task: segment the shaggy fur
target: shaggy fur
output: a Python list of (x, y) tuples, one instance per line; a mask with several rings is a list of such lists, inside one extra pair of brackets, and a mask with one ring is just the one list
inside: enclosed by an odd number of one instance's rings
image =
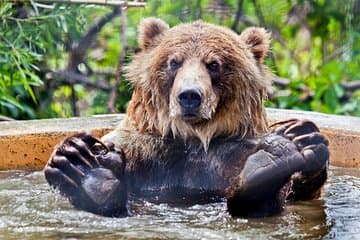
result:
[[(185, 139), (194, 138), (199, 138), (206, 150), (211, 140), (217, 136), (250, 136), (261, 135), (267, 131), (267, 126), (265, 112), (263, 106), (263, 101), (266, 96), (266, 89), (269, 84), (268, 71), (262, 64), (264, 58), (269, 49), (269, 40), (270, 36), (263, 28), (250, 28), (244, 31), (240, 36), (225, 28), (200, 21), (188, 24), (181, 24), (171, 29), (163, 22), (157, 19), (152, 18), (144, 20), (140, 25), (139, 40), (142, 51), (135, 55), (130, 65), (126, 68), (127, 76), (135, 89), (127, 110), (127, 116), (122, 127), (136, 130), (143, 134), (166, 137), (171, 136)], [(176, 86), (184, 84), (184, 72), (191, 75), (198, 73), (204, 87), (205, 96), (201, 111), (203, 121), (193, 123), (185, 121), (178, 116), (176, 97)], [(215, 60), (220, 64), (220, 75), (206, 77), (205, 64)], [(169, 62), (173, 59), (183, 63), (180, 73), (169, 71)]]

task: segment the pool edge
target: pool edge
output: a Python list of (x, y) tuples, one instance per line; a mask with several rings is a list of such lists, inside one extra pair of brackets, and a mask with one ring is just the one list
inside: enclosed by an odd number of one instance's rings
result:
[[(4, 150), (0, 156), (0, 170), (24, 170), (29, 169), (34, 170), (38, 170), (43, 168), (55, 145), (65, 138), (79, 132), (85, 131), (93, 133), (97, 136), (102, 136), (116, 126), (116, 124), (126, 115), (122, 114), (111, 114), (107, 115), (97, 115), (90, 117), (86, 117), (62, 119), (50, 119), (40, 120), (0, 122), (0, 149)], [(320, 113), (294, 110), (287, 110), (267, 108), (267, 114), (270, 123), (290, 118), (307, 119), (315, 122), (319, 127), (322, 133), (328, 137), (330, 144), (330, 164), (334, 166), (353, 168), (360, 167), (360, 118), (325, 114)]]

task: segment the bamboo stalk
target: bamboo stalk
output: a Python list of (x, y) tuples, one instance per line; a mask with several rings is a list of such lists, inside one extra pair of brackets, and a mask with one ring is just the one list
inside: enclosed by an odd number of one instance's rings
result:
[(57, 3), (76, 4), (89, 4), (104, 5), (113, 6), (132, 7), (145, 7), (147, 3), (143, 2), (131, 1), (110, 0), (32, 0), (7, 0), (10, 2), (29, 2), (48, 3)]

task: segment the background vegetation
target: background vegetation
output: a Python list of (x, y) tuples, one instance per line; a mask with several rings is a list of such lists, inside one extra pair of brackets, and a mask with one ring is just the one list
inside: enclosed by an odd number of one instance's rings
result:
[(199, 19), (226, 26), (238, 32), (248, 26), (264, 26), (273, 34), (272, 52), (267, 59), (267, 64), (278, 77), (274, 77), (274, 87), (269, 90), (268, 106), (319, 111), (327, 113), (360, 115), (360, 0), (335, 1), (329, 0), (199, 0), (195, 1), (155, 0), (146, 1), (146, 8), (127, 8), (86, 4), (81, 5), (52, 3), (44, 4), (35, 0), (18, 3), (8, 0), (0, 2), (0, 115), (16, 119), (25, 119), (79, 116), (112, 112), (124, 112), (131, 93), (131, 88), (123, 77), (121, 66), (129, 61), (129, 57), (137, 51), (136, 34), (136, 27), (141, 18), (148, 16), (159, 16), (171, 25)]

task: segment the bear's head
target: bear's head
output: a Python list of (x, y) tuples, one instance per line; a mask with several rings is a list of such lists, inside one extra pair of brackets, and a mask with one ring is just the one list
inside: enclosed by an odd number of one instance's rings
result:
[(134, 56), (132, 61), (126, 69), (127, 77), (133, 85), (134, 89), (133, 95), (127, 110), (128, 118), (132, 127), (143, 133), (155, 135), (179, 137), (186, 139), (199, 138), (206, 149), (211, 139), (217, 136), (252, 136), (266, 133), (267, 125), (263, 103), (269, 83), (268, 72), (262, 61), (269, 50), (270, 34), (261, 28), (248, 28), (239, 35), (228, 29), (200, 21), (187, 24), (181, 24), (171, 28), (162, 20), (154, 18), (147, 18), (141, 22), (139, 29), (139, 43), (141, 51)]

